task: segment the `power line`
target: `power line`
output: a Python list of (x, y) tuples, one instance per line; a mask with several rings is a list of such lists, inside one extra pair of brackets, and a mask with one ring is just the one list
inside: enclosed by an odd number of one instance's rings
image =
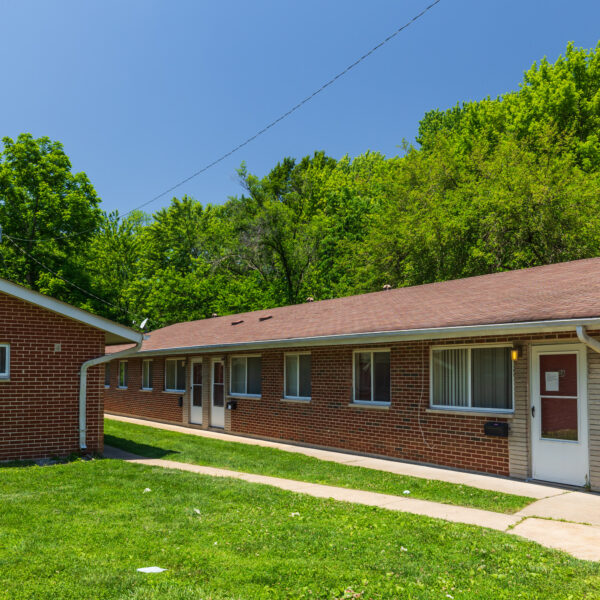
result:
[(47, 266), (17, 244), (12, 237), (4, 233), (4, 235), (22, 254), (35, 262), (43, 269), (64, 282), (88, 296), (97, 300), (108, 306), (113, 308), (126, 315), (132, 317), (136, 317), (125, 309), (109, 302), (93, 293), (70, 281)]
[[(344, 69), (330, 79), (315, 91), (251, 136), (233, 148), (187, 177), (145, 202), (119, 216), (118, 219), (122, 219), (132, 213), (145, 207), (172, 192), (191, 180), (215, 166), (247, 145), (288, 117), (353, 69), (419, 19), (442, 0), (434, 0), (420, 12)], [(68, 238), (86, 234), (95, 230), (94, 228), (83, 231), (67, 234), (50, 239)], [(20, 241), (37, 243), (46, 240), (29, 239), (13, 237)]]

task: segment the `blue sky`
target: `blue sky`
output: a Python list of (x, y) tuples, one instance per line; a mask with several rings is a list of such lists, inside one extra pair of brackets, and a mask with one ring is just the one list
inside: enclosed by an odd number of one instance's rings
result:
[[(213, 160), (281, 114), (421, 10), (429, 0), (304, 0), (300, 3), (278, 0), (225, 0), (210, 2), (203, 0), (85, 0), (0, 0), (3, 89), (0, 98), (1, 135), (16, 136), (22, 131), (62, 141), (76, 171), (86, 171), (103, 200), (103, 209), (126, 211), (148, 200)], [(413, 142), (421, 116), (430, 109), (450, 107), (456, 103), (496, 95), (517, 88), (525, 69), (545, 55), (553, 62), (570, 40), (589, 49), (599, 40), (600, 4), (595, 0), (442, 0), (432, 11), (311, 102), (244, 149), (177, 190), (206, 203), (221, 203), (241, 191), (234, 172), (243, 160), (254, 174), (263, 175), (285, 156), (300, 157), (322, 149), (335, 158), (377, 150), (389, 156), (397, 154), (403, 138)], [(169, 203), (167, 197), (149, 206), (149, 212)]]

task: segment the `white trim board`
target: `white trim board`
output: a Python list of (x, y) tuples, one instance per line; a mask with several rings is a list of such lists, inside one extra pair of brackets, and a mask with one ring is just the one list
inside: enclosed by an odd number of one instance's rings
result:
[(132, 342), (139, 343), (142, 339), (142, 334), (115, 322), (93, 314), (58, 300), (0, 278), (0, 292), (66, 317), (106, 332), (105, 340), (106, 344), (112, 344)]

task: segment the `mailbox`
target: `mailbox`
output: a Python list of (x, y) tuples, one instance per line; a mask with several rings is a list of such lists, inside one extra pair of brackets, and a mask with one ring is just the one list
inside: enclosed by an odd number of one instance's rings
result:
[(484, 424), (484, 431), (485, 435), (489, 436), (502, 437), (508, 437), (509, 429), (508, 423), (504, 422), (489, 421)]
[(228, 410), (235, 410), (237, 407), (237, 400), (229, 400), (226, 404), (227, 411)]
[(178, 399), (178, 405), (179, 407), (183, 407), (183, 396), (180, 396)]

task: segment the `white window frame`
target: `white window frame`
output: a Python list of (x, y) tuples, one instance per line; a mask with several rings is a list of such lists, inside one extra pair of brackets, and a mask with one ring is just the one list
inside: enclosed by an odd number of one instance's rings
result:
[[(300, 378), (300, 372), (299, 367), (300, 361), (299, 357), (303, 355), (306, 356), (306, 355), (311, 356), (311, 352), (292, 352), (288, 353), (284, 353), (283, 365), (284, 377), (283, 398), (287, 399), (310, 402), (312, 396), (299, 396)], [(297, 388), (298, 395), (293, 396), (286, 393), (287, 387), (287, 383), (286, 379), (287, 373), (286, 362), (288, 357), (295, 356), (298, 373), (297, 380), (298, 381)], [(312, 392), (312, 356), (311, 358), (311, 394)]]
[[(365, 348), (363, 349), (354, 349), (352, 357), (352, 402), (356, 404), (372, 406), (391, 406), (391, 348)], [(372, 399), (375, 390), (374, 381), (373, 356), (374, 353), (385, 353), (383, 352), (390, 354), (390, 401), (360, 400), (356, 398), (356, 355), (363, 353), (371, 353), (371, 397)]]
[(152, 382), (153, 377), (150, 377), (150, 371), (148, 372), (149, 378), (149, 386), (145, 386), (144, 383), (144, 366), (148, 363), (153, 363), (153, 359), (143, 359), (142, 361), (141, 374), (141, 390), (144, 391), (152, 391), (153, 389), (153, 380)]
[[(233, 397), (262, 398), (262, 354), (238, 354), (230, 356), (229, 367), (229, 396)], [(245, 388), (247, 391), (248, 383), (248, 379), (247, 358), (261, 358), (261, 394), (255, 394), (236, 392), (232, 391), (233, 377), (233, 359), (238, 359), (241, 358), (245, 359)]]
[(0, 343), (0, 347), (5, 348), (6, 353), (5, 370), (4, 372), (0, 372), (0, 380), (9, 380), (10, 376), (10, 344), (6, 343)]
[[(179, 358), (169, 358), (165, 359), (164, 378), (164, 391), (171, 393), (185, 393), (186, 389), (185, 389), (187, 373), (187, 360), (183, 357)], [(186, 373), (183, 378), (183, 388), (167, 388), (167, 364), (174, 361), (186, 361)], [(177, 367), (175, 373), (175, 377), (177, 380)], [(177, 386), (182, 382), (176, 381)]]
[[(128, 389), (128, 361), (126, 360), (120, 360), (119, 362), (118, 379), (118, 389)], [(126, 378), (125, 385), (121, 385), (121, 367), (124, 363), (126, 366)]]
[[(104, 388), (106, 389), (110, 389), (110, 384), (112, 373), (111, 363), (110, 361), (105, 363), (104, 384)], [(106, 380), (106, 371), (108, 367), (109, 381), (107, 385)]]
[[(513, 414), (515, 409), (515, 384), (514, 361), (511, 360), (512, 378), (511, 400), (512, 408), (508, 409), (480, 407), (472, 407), (472, 381), (471, 374), (472, 364), (471, 355), (473, 349), (486, 348), (506, 348), (511, 349), (515, 346), (510, 343), (484, 343), (478, 344), (461, 345), (463, 344), (432, 346), (430, 347), (429, 366), (429, 405), (431, 409), (438, 410), (444, 410), (452, 412), (481, 412), (503, 414)], [(469, 394), (468, 399), (468, 406), (463, 407), (459, 406), (437, 405), (433, 403), (433, 355), (435, 350), (468, 350), (468, 375), (467, 373)]]

